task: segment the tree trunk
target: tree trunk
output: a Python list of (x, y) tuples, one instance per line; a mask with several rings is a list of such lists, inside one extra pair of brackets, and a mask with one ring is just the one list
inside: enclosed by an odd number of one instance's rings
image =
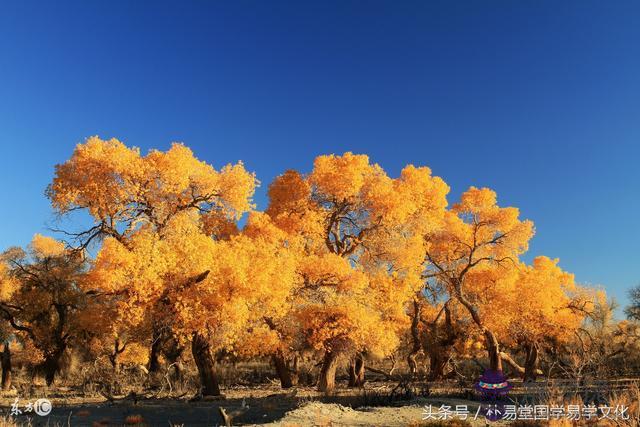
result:
[(440, 351), (434, 351), (429, 354), (430, 363), (429, 361), (429, 368), (428, 381), (434, 381), (443, 379), (445, 375), (445, 370), (448, 364), (449, 359), (449, 355), (444, 353)]
[(477, 308), (463, 295), (462, 288), (462, 283), (461, 279), (454, 280), (454, 287), (458, 301), (467, 309), (474, 322), (482, 331), (485, 337), (491, 370), (502, 372), (502, 360), (500, 356), (499, 344), (495, 334), (484, 326)]
[(183, 373), (184, 367), (181, 361), (182, 356), (184, 351), (184, 347), (180, 345), (175, 336), (171, 335), (164, 343), (161, 351), (165, 358), (169, 366), (172, 367), (172, 378), (176, 381), (181, 381), (183, 378)]
[(60, 360), (64, 352), (64, 349), (59, 349), (52, 353), (46, 355), (45, 359), (42, 365), (44, 371), (46, 384), (50, 386), (54, 383), (55, 377), (58, 372), (60, 368)]
[(178, 362), (184, 351), (184, 348), (179, 343), (172, 333), (165, 341), (161, 351), (168, 363), (169, 364), (173, 364)]
[(417, 360), (418, 353), (414, 353), (413, 350), (407, 357), (407, 362), (409, 370), (409, 373), (413, 376), (417, 375), (418, 368), (418, 364), (416, 358)]
[(293, 358), (290, 371), (291, 372), (293, 373), (293, 379), (294, 385), (297, 385), (299, 380), (299, 367), (298, 363), (299, 363), (298, 355), (295, 355)]
[(214, 370), (214, 365), (208, 340), (200, 334), (194, 333), (192, 341), (192, 354), (199, 374), (202, 396), (219, 396), (220, 392), (219, 385)]
[(123, 353), (126, 347), (126, 344), (120, 346), (120, 341), (117, 337), (114, 341), (114, 347), (112, 352), (109, 356), (110, 361), (112, 365), (113, 369), (116, 374), (120, 372), (120, 361), (119, 357), (121, 353)]
[(149, 358), (148, 371), (151, 373), (158, 372), (160, 368), (159, 357), (163, 338), (161, 333), (154, 331), (152, 337), (153, 341), (150, 349)]
[(363, 356), (361, 354), (357, 354), (351, 362), (349, 368), (349, 387), (363, 387), (365, 380), (365, 364)]
[(331, 393), (335, 388), (335, 378), (336, 370), (338, 363), (338, 355), (334, 352), (326, 351), (318, 381), (317, 388), (320, 392)]
[(537, 377), (538, 369), (538, 347), (536, 343), (531, 343), (526, 346), (526, 354), (525, 367), (524, 378), (523, 378), (525, 382), (535, 382)]
[(276, 371), (281, 383), (281, 387), (285, 389), (290, 388), (294, 385), (294, 380), (291, 371), (285, 358), (281, 352), (276, 352), (278, 353), (273, 354), (272, 358)]
[(110, 355), (110, 359), (114, 373), (117, 374), (120, 372), (120, 366), (119, 353), (114, 354)]
[(1, 384), (2, 390), (8, 390), (11, 386), (11, 368), (12, 370), (11, 361), (10, 343), (7, 340), (4, 345), (4, 350), (1, 357), (1, 361), (2, 375)]
[[(433, 381), (440, 380), (445, 378), (445, 372), (456, 342), (459, 336), (458, 331), (454, 324), (449, 301), (447, 301), (427, 330), (425, 350), (429, 357), (429, 368), (428, 380)], [(442, 326), (439, 322), (440, 316), (444, 313), (445, 317), (445, 321)]]
[(489, 361), (490, 370), (502, 372), (502, 359), (500, 353), (499, 344), (495, 335), (489, 330), (485, 328), (484, 332), (487, 349), (488, 353)]
[[(515, 373), (522, 375), (524, 379), (526, 370), (525, 367), (520, 366), (510, 355), (504, 352), (500, 352), (500, 354), (502, 361), (511, 367)], [(532, 365), (530, 366), (531, 372), (531, 376), (536, 377), (544, 373), (538, 368)], [(536, 363), (537, 366), (537, 360)], [(526, 360), (525, 363), (526, 365)]]
[(184, 376), (184, 367), (181, 361), (177, 361), (172, 363), (173, 369), (171, 373), (171, 377), (174, 381), (179, 382), (183, 380)]
[(417, 359), (422, 347), (420, 340), (419, 331), (419, 324), (421, 307), (419, 301), (414, 299), (413, 305), (414, 307), (411, 326), (412, 345), (412, 349), (407, 358), (407, 362), (409, 367), (409, 371), (412, 376), (415, 376), (418, 370)]

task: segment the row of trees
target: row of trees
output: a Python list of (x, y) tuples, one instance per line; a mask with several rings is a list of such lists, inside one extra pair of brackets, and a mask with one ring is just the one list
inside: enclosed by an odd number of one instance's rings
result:
[[(445, 377), (452, 355), (485, 350), (491, 369), (501, 369), (505, 362), (531, 380), (538, 374), (539, 354), (545, 348), (557, 348), (575, 336), (604, 295), (575, 284), (573, 276), (561, 270), (556, 260), (538, 256), (530, 266), (521, 260), (535, 231), (532, 222), (520, 219), (517, 208), (499, 206), (493, 190), (471, 187), (456, 204), (448, 205), (449, 186), (426, 167), (406, 166), (395, 179), (364, 155), (318, 156), (310, 173), (288, 170), (269, 184), (269, 206), (261, 213), (251, 202), (258, 180), (239, 163), (218, 170), (198, 159), (185, 145), (175, 144), (167, 151), (150, 151), (146, 156), (114, 139), (107, 141), (94, 137), (77, 146), (70, 159), (57, 167), (47, 195), (57, 216), (74, 218), (74, 230), (56, 230), (61, 240), (36, 235), (27, 250), (12, 248), (3, 253), (0, 265), (0, 313), (5, 337), (16, 337), (32, 349), (49, 385), (55, 380), (63, 353), (74, 347), (108, 354), (115, 370), (121, 357), (132, 346), (147, 348), (150, 370), (157, 369), (161, 355), (171, 363), (189, 348), (199, 374), (202, 395), (219, 395), (213, 353), (223, 351), (243, 357), (270, 357), (284, 388), (295, 383), (295, 359), (302, 352), (314, 351), (322, 357), (317, 388), (331, 392), (340, 360), (349, 359), (352, 386), (364, 381), (365, 357), (384, 357), (404, 346), (410, 371), (417, 372), (419, 352), (429, 355), (429, 377), (434, 380)], [(523, 368), (505, 348), (522, 350), (525, 355)]]

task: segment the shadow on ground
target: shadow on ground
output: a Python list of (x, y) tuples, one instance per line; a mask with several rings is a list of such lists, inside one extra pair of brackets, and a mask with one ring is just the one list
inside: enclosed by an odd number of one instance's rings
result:
[[(278, 393), (263, 397), (229, 398), (221, 400), (190, 402), (186, 400), (168, 399), (142, 399), (136, 402), (130, 399), (112, 402), (82, 404), (78, 405), (56, 405), (48, 416), (42, 417), (32, 414), (23, 414), (13, 418), (20, 423), (28, 423), (29, 418), (32, 426), (46, 426), (53, 427), (57, 425), (66, 426), (111, 426), (134, 425), (136, 420), (142, 420), (137, 425), (158, 426), (212, 426), (225, 425), (219, 410), (219, 406), (233, 416), (233, 425), (274, 423), (283, 418), (287, 412), (292, 410), (307, 402), (335, 403), (347, 407), (357, 408), (366, 403), (362, 395), (298, 397), (289, 393)], [(10, 408), (3, 408), (3, 413), (8, 415)]]

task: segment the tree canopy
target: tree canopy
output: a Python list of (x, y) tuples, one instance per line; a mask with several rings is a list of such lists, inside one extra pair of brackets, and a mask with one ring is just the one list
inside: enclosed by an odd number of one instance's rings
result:
[[(354, 385), (363, 379), (365, 357), (385, 358), (409, 341), (413, 342), (408, 361), (415, 371), (415, 355), (424, 349), (431, 359), (432, 377), (441, 376), (453, 351), (466, 355), (484, 347), (492, 369), (502, 370), (502, 361), (518, 366), (506, 349), (526, 352), (524, 374), (535, 377), (540, 351), (570, 341), (595, 306), (596, 293), (575, 283), (573, 275), (560, 269), (558, 260), (539, 255), (529, 266), (522, 259), (535, 232), (532, 221), (521, 219), (518, 208), (500, 206), (493, 189), (470, 187), (453, 206), (448, 203), (449, 186), (426, 166), (406, 165), (397, 177), (390, 177), (381, 167), (362, 154), (319, 155), (310, 171), (287, 170), (269, 184), (267, 209), (258, 212), (252, 199), (259, 180), (239, 162), (215, 169), (182, 144), (174, 144), (166, 151), (153, 150), (145, 154), (118, 141), (92, 137), (77, 146), (67, 161), (55, 167), (55, 176), (47, 190), (54, 212), (62, 217), (81, 210), (94, 221), (83, 229), (55, 230), (64, 241), (36, 235), (27, 249), (7, 249), (0, 264), (0, 313), (7, 327), (35, 346), (53, 381), (60, 355), (77, 339), (105, 347), (115, 369), (121, 360), (147, 359), (152, 369), (162, 348), (175, 356), (189, 346), (200, 376), (202, 394), (220, 393), (212, 358), (220, 352), (238, 357), (271, 357), (285, 387), (292, 385), (291, 368), (300, 355), (314, 354), (321, 359), (318, 389), (331, 392), (335, 385), (336, 368), (342, 360), (349, 360)], [(149, 357), (142, 357), (144, 347), (149, 347)]]

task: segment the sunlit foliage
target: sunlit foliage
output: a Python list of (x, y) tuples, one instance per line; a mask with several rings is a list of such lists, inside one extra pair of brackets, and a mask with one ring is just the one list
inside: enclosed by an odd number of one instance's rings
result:
[[(321, 361), (317, 387), (323, 391), (333, 391), (337, 366), (348, 361), (352, 385), (362, 385), (365, 358), (381, 360), (407, 345), (409, 372), (417, 373), (417, 354), (422, 351), (430, 358), (430, 379), (442, 378), (452, 357), (475, 358), (484, 350), (493, 369), (501, 369), (504, 360), (528, 379), (536, 379), (540, 353), (573, 344), (587, 318), (595, 318), (602, 296), (575, 283), (573, 275), (562, 270), (557, 261), (540, 255), (528, 266), (522, 259), (534, 234), (533, 222), (521, 219), (518, 208), (499, 206), (494, 190), (472, 187), (461, 195), (459, 202), (448, 206), (449, 186), (426, 167), (405, 166), (394, 179), (364, 154), (318, 155), (310, 172), (287, 170), (268, 185), (269, 204), (264, 212), (257, 211), (252, 199), (259, 181), (240, 162), (215, 169), (182, 144), (174, 144), (166, 151), (153, 150), (145, 154), (118, 141), (92, 137), (77, 146), (68, 160), (57, 166), (47, 194), (59, 217), (82, 210), (94, 221), (87, 228), (58, 230), (64, 241), (36, 235), (27, 249), (6, 250), (0, 263), (0, 313), (4, 327), (34, 348), (34, 363), (43, 363), (55, 374), (60, 357), (70, 346), (84, 344), (91, 357), (108, 357), (116, 372), (122, 364), (147, 364), (151, 371), (157, 366), (160, 352), (174, 362), (188, 346), (198, 369), (202, 395), (220, 393), (214, 368), (214, 354), (243, 358), (270, 357), (285, 388), (295, 383), (294, 361), (304, 354)], [(636, 330), (629, 324), (619, 324), (619, 340)], [(513, 359), (524, 352), (524, 369)]]

